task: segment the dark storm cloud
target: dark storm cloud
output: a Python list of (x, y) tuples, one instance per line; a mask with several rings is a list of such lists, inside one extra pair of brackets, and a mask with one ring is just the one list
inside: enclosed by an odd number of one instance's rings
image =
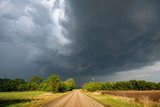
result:
[(77, 49), (74, 57), (73, 63), (75, 63), (84, 69), (84, 72), (81, 74), (88, 75), (103, 75), (115, 72), (120, 71), (131, 69), (135, 69), (135, 68), (144, 66), (155, 61), (159, 60), (158, 52), (159, 54), (159, 39), (160, 41), (159, 30), (160, 26), (158, 22), (160, 18), (159, 15), (158, 0), (150, 1), (143, 0), (139, 1), (117, 0), (116, 1), (110, 0), (103, 0), (99, 1), (95, 0), (76, 0), (73, 5), (75, 6), (74, 10), (77, 23), (77, 32), (74, 34), (78, 36), (76, 36), (75, 49)]
[[(60, 20), (54, 17), (59, 15), (63, 10), (62, 5), (59, 10), (55, 11), (53, 10), (54, 6), (52, 1), (41, 0), (41, 1), (37, 0), (33, 1), (27, 0), (29, 1), (23, 1), (15, 0), (14, 2), (10, 0), (2, 0), (0, 6), (0, 21), (1, 25), (0, 29), (1, 33), (0, 38), (0, 43), (1, 49), (0, 59), (1, 76), (15, 76), (11, 74), (17, 74), (17, 76), (27, 77), (24, 75), (29, 75), (40, 74), (44, 75), (52, 71), (52, 73), (59, 72), (54, 69), (60, 68), (64, 68), (62, 69), (68, 68), (65, 56), (69, 54), (72, 50), (68, 47), (70, 40), (66, 39), (68, 35), (66, 29), (67, 28), (58, 28), (56, 27), (61, 27), (57, 21), (61, 21), (64, 25), (66, 20), (69, 21), (66, 17), (65, 20)], [(63, 29), (63, 32), (60, 32), (61, 29)], [(60, 33), (65, 33), (65, 38), (64, 35)], [(67, 24), (70, 25), (71, 23)], [(24, 70), (20, 69), (23, 68)]]
[[(130, 1), (126, 0), (69, 0), (62, 3), (58, 0), (53, 3), (54, 0), (34, 0), (36, 1), (28, 0), (29, 1), (23, 0), (2, 0), (0, 3), (0, 52), (1, 50), (0, 59), (1, 75), (8, 75), (16, 73), (22, 76), (22, 72), (25, 72), (25, 75), (32, 75), (34, 74), (47, 75), (51, 73), (57, 73), (63, 77), (68, 76), (85, 76), (86, 78), (89, 76), (100, 76), (111, 75), (121, 71), (126, 71), (139, 68), (156, 62), (160, 60), (159, 54), (160, 50), (160, 26), (159, 22), (160, 18), (159, 11), (160, 10), (158, 5), (160, 2), (159, 0), (143, 0), (139, 1), (135, 0)], [(7, 68), (7, 63), (10, 62), (11, 68)], [(21, 67), (24, 67), (24, 71)]]

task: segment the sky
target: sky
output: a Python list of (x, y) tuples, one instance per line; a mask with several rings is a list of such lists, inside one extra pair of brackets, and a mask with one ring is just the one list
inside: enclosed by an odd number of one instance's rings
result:
[(38, 75), (44, 77), (54, 73), (65, 79), (71, 77), (81, 83), (92, 80), (93, 77), (97, 81), (112, 81), (129, 80), (134, 79), (159, 82), (160, 68), (160, 14), (159, 0), (0, 0), (0, 77), (17, 78), (29, 79), (32, 75)]

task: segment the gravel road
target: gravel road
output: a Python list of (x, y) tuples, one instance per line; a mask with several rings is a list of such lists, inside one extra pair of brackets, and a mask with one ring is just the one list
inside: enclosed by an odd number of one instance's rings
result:
[(83, 93), (78, 90), (76, 90), (71, 93), (63, 97), (48, 104), (43, 107), (104, 107), (104, 106), (92, 99)]

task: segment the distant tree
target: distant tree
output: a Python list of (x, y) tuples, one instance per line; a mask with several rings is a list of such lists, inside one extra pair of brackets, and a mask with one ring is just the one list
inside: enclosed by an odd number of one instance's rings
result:
[(27, 89), (30, 91), (38, 90), (38, 88), (40, 84), (41, 82), (42, 84), (43, 79), (41, 77), (37, 76), (33, 76), (30, 80), (31, 81), (28, 81), (27, 85)]
[(17, 85), (21, 84), (26, 83), (25, 80), (18, 78), (17, 79), (16, 77), (15, 82)]
[[(25, 91), (27, 88), (26, 81), (22, 79), (17, 78), (13, 81), (15, 81), (16, 89), (15, 91)], [(23, 83), (23, 87), (24, 85), (26, 86), (24, 87), (23, 88), (22, 90), (21, 88), (20, 90), (20, 86), (22, 88), (22, 85)]]
[(53, 74), (49, 76), (45, 83), (46, 84), (48, 88), (47, 87), (47, 91), (51, 91), (55, 93), (56, 91), (57, 93), (60, 85), (60, 81), (61, 83), (59, 76), (55, 75), (57, 74)]
[(132, 89), (130, 90), (138, 90), (138, 84), (136, 80), (130, 80), (129, 82), (131, 86)]
[(133, 90), (134, 89), (133, 82), (131, 81), (127, 81), (126, 84), (128, 90)]
[(153, 82), (147, 82), (146, 86), (146, 90), (156, 90), (157, 88), (157, 84)]
[(17, 85), (14, 80), (5, 78), (4, 79), (0, 79), (0, 91), (2, 92), (6, 92), (4, 91), (8, 92), (13, 91), (17, 91)]
[(27, 89), (27, 83), (23, 83), (19, 85), (18, 86), (17, 90), (20, 91), (26, 91)]
[(160, 82), (156, 84), (156, 90), (160, 90)]
[(44, 80), (39, 76), (32, 76), (30, 80), (28, 81), (31, 83), (40, 83)]
[(137, 81), (138, 84), (137, 89), (140, 90), (146, 90), (146, 83), (147, 85), (146, 81), (142, 80)]
[(126, 81), (110, 82), (102, 83), (96, 82), (92, 82), (86, 83), (83, 85), (83, 89), (87, 90), (88, 91), (106, 90), (160, 90), (160, 83), (151, 82), (147, 82), (143, 80), (129, 80), (131, 81)]
[(113, 84), (115, 83), (111, 82), (105, 82), (107, 83), (102, 83), (102, 90), (113, 90)]
[(61, 82), (58, 90), (60, 91), (58, 92), (64, 92), (68, 91), (68, 86), (64, 83), (66, 82)]
[(38, 90), (43, 91), (52, 91), (50, 90), (49, 90), (47, 80), (45, 80), (38, 86)]
[(114, 83), (114, 85), (113, 89), (116, 90), (125, 90), (126, 89), (125, 84), (126, 86), (125, 82), (123, 82), (119, 81), (119, 82)]
[(93, 92), (93, 91), (102, 90), (102, 84), (98, 82), (88, 82), (90, 83), (86, 83), (83, 85), (83, 89), (85, 89), (85, 90)]
[(64, 83), (65, 83), (67, 87), (67, 91), (70, 91), (74, 89), (75, 87), (75, 82), (73, 78), (69, 78), (71, 79), (67, 79)]

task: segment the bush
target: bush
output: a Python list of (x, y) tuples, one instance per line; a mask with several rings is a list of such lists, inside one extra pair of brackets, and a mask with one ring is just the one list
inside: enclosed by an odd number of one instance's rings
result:
[(59, 92), (65, 92), (70, 88), (63, 82), (61, 82), (59, 88)]
[(83, 89), (85, 89), (85, 90), (93, 92), (93, 91), (102, 90), (102, 84), (97, 82), (88, 82), (90, 83), (86, 83), (83, 85)]
[(69, 78), (71, 79), (68, 79), (64, 82), (67, 87), (66, 91), (70, 91), (74, 89), (75, 87), (75, 82), (73, 78)]

